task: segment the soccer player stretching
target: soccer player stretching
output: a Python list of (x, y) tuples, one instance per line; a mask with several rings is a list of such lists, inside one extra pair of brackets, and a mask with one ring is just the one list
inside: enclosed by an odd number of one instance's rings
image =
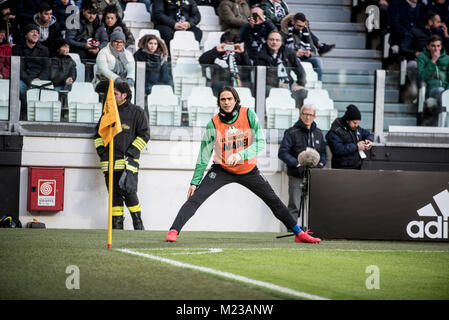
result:
[[(214, 116), (207, 124), (191, 185), (188, 191), (187, 200), (181, 208), (166, 237), (166, 241), (175, 242), (182, 228), (207, 198), (224, 185), (235, 182), (240, 184), (252, 191), (266, 203), (276, 217), (289, 229), (295, 233), (295, 242), (319, 243), (321, 239), (310, 236), (306, 231), (302, 231), (290, 214), (288, 209), (275, 193), (267, 181), (261, 174), (257, 167), (257, 156), (265, 147), (266, 142), (256, 114), (250, 109), (240, 106), (239, 96), (233, 87), (224, 87), (218, 94), (219, 113)], [(213, 164), (203, 180), (203, 174), (213, 153)]]

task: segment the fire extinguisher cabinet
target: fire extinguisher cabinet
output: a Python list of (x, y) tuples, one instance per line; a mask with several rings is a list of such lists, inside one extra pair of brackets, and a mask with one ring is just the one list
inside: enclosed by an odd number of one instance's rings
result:
[(64, 204), (64, 184), (65, 168), (34, 167), (30, 167), (29, 170), (29, 175), (28, 180), (29, 184), (28, 197), (28, 211), (62, 211)]

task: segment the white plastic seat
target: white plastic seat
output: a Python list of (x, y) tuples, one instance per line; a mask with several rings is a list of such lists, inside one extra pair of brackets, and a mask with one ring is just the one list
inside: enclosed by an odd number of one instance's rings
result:
[(192, 31), (176, 31), (172, 40), (170, 40), (170, 52), (171, 58), (172, 63), (176, 63), (177, 60), (181, 57), (188, 57), (198, 59), (202, 53), (200, 49), (200, 44), (196, 40)]
[(269, 95), (266, 100), (267, 128), (275, 128), (284, 129), (293, 126), (295, 122), (299, 119), (299, 110), (296, 106), (296, 102), (291, 96), (290, 90), (282, 88), (272, 88), (269, 93)]
[(219, 17), (216, 15), (215, 10), (212, 6), (198, 6), (199, 11), (201, 15), (201, 19), (199, 23), (198, 24), (198, 28), (199, 28), (204, 32), (212, 32), (221, 31), (221, 26), (219, 22)]
[(129, 29), (133, 35), (136, 40), (141, 29), (151, 29), (155, 25), (151, 21), (151, 14), (148, 12), (144, 3), (136, 2), (128, 2), (126, 5), (123, 18), (123, 21)]
[(182, 108), (179, 102), (178, 97), (174, 94), (171, 86), (167, 85), (154, 85), (152, 88), (151, 94), (147, 96), (147, 101), (150, 118), (150, 125), (158, 125), (181, 126), (181, 121)]
[(85, 66), (81, 61), (79, 54), (75, 53), (69, 53), (69, 56), (73, 59), (76, 64), (77, 77), (76, 78), (75, 82), (84, 82), (85, 80)]
[(304, 100), (304, 104), (311, 104), (315, 105), (316, 109), (316, 116), (315, 121), (318, 127), (323, 130), (327, 130), (331, 127), (332, 122), (338, 115), (338, 110), (334, 108), (334, 104), (333, 100), (329, 98), (328, 90), (323, 89), (309, 89), (307, 94), (307, 98)]
[[(313, 65), (309, 62), (301, 62), (302, 67), (303, 66), (306, 76), (306, 83), (305, 88), (313, 88), (313, 89), (317, 88), (317, 89), (322, 87), (322, 82), (318, 80), (318, 75), (313, 68)], [(292, 77), (293, 75), (295, 73), (292, 73)]]
[(59, 94), (57, 91), (45, 89), (27, 89), (27, 121), (55, 121), (59, 123), (61, 114), (61, 103), (59, 100)]
[(237, 92), (239, 96), (240, 100), (240, 105), (244, 107), (247, 107), (253, 110), (255, 110), (255, 98), (253, 97), (250, 89), (246, 87), (235, 87), (235, 89)]
[(5, 79), (0, 79), (0, 120), (8, 120), (9, 118), (9, 80)]
[(180, 97), (181, 101), (182, 102), (186, 101), (191, 92), (192, 88), (199, 86), (206, 86), (206, 80), (202, 74), (202, 69), (197, 59), (193, 58), (180, 57), (177, 61), (172, 67), (172, 71), (174, 86), (174, 91), (177, 96)]
[(190, 95), (187, 100), (187, 108), (189, 116), (189, 126), (197, 126), (204, 127), (218, 111), (217, 102), (217, 98), (213, 94), (211, 87), (193, 87)]
[(69, 111), (69, 122), (74, 122), (97, 123), (102, 113), (102, 105), (99, 101), (99, 96), (97, 92), (95, 92), (93, 85), (89, 82), (75, 82), (72, 86), (72, 90), (68, 94), (67, 98)]

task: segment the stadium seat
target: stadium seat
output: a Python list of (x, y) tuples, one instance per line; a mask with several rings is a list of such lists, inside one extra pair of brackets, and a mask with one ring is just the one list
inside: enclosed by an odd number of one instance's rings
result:
[(235, 87), (235, 89), (237, 92), (239, 96), (240, 100), (240, 105), (243, 107), (247, 107), (253, 110), (255, 110), (255, 98), (253, 97), (250, 89), (246, 87)]
[(217, 102), (217, 98), (213, 94), (211, 87), (202, 87), (198, 86), (193, 88), (190, 95), (187, 100), (187, 107), (189, 118), (189, 126), (200, 126), (204, 127), (218, 111)]
[(61, 103), (59, 100), (59, 92), (49, 89), (28, 89), (27, 92), (27, 121), (54, 121), (59, 122), (61, 114)]
[(95, 92), (93, 85), (89, 82), (75, 82), (72, 86), (72, 90), (68, 94), (67, 98), (69, 111), (69, 122), (74, 122), (97, 123), (102, 113), (102, 105), (99, 101), (99, 97), (97, 92)]
[(219, 18), (215, 12), (215, 9), (211, 6), (198, 6), (201, 15), (201, 19), (197, 26), (204, 32), (215, 32), (220, 31), (222, 30), (221, 26), (219, 22)]
[(181, 122), (182, 107), (179, 103), (178, 98), (173, 92), (172, 87), (167, 85), (154, 85), (152, 88), (151, 94), (147, 96), (147, 105), (148, 105), (150, 125), (157, 125), (180, 126)]
[(9, 118), (9, 80), (5, 79), (0, 79), (0, 120), (8, 120)]
[(299, 118), (299, 109), (296, 108), (296, 104), (295, 100), (291, 97), (291, 93), (288, 89), (280, 88), (272, 88), (269, 93), (269, 95), (266, 99), (267, 128), (276, 128), (285, 129), (291, 127)]
[(316, 116), (315, 121), (317, 125), (320, 129), (327, 130), (329, 129), (332, 123), (338, 115), (338, 110), (334, 108), (334, 104), (333, 100), (329, 98), (328, 91), (323, 89), (309, 89), (307, 94), (307, 98), (304, 100), (304, 104), (314, 104), (316, 108)]
[(172, 40), (170, 40), (170, 51), (171, 59), (172, 63), (176, 63), (177, 59), (181, 57), (186, 57), (198, 59), (202, 52), (201, 53), (199, 42), (195, 39), (193, 31), (176, 31)]
[(76, 78), (75, 82), (84, 82), (85, 80), (85, 66), (81, 61), (79, 54), (75, 53), (69, 53), (69, 56), (73, 59), (76, 64), (77, 77)]
[(188, 58), (182, 57), (177, 60), (176, 64), (173, 65), (172, 70), (175, 94), (178, 96), (183, 104), (187, 101), (187, 99), (190, 94), (192, 88), (198, 86), (206, 86), (206, 80), (202, 74), (202, 69), (197, 59), (193, 58)]
[[(310, 62), (301, 62), (306, 74), (306, 83), (305, 88), (320, 89), (322, 86), (322, 82), (318, 80), (318, 74), (314, 71), (313, 66)], [(293, 72), (292, 75), (294, 74)]]
[(139, 35), (139, 31), (142, 29), (151, 29), (155, 25), (151, 21), (151, 14), (147, 11), (144, 3), (136, 2), (127, 2), (124, 12), (123, 21), (129, 29), (133, 35), (136, 40)]

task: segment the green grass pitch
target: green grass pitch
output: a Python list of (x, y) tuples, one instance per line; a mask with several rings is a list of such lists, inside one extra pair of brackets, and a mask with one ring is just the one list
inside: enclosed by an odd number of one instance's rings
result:
[[(0, 300), (17, 299), (120, 299), (171, 300), (276, 300), (307, 299), (276, 289), (281, 288), (333, 300), (391, 300), (395, 299), (430, 300), (449, 300), (449, 243), (325, 240), (320, 244), (298, 244), (293, 242), (293, 237), (276, 239), (276, 233), (214, 232), (182, 232), (176, 244), (164, 242), (166, 232), (156, 231), (113, 231), (113, 250), (106, 250), (107, 230), (27, 229), (0, 229)], [(186, 267), (186, 265), (230, 274), (231, 278)], [(265, 287), (239, 280), (239, 276), (274, 286)], [(78, 269), (77, 279), (80, 289), (72, 288), (75, 283), (73, 265)], [(118, 251), (126, 248), (138, 252), (143, 256)], [(184, 265), (176, 267), (176, 261)], [(156, 260), (148, 257), (161, 258)]]

